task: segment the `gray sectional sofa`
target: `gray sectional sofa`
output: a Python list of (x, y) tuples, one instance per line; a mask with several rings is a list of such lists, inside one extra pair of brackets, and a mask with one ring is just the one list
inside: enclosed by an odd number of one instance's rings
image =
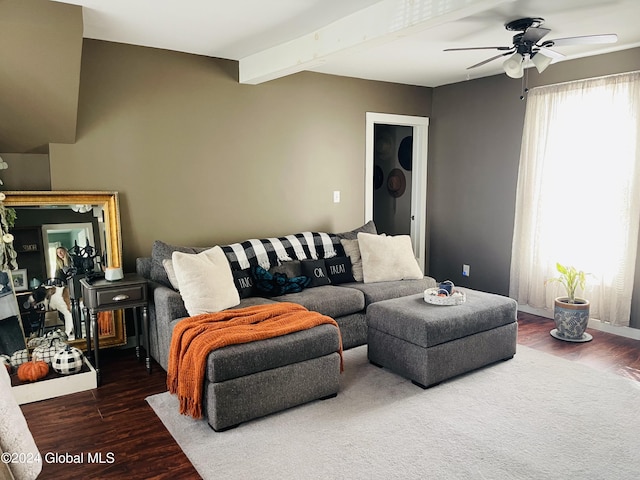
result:
[[(209, 353), (205, 383), (204, 408), (209, 423), (214, 430), (219, 431), (234, 427), (243, 422), (313, 400), (335, 396), (338, 391), (339, 364), (337, 331), (334, 327), (323, 325), (310, 330), (242, 345), (232, 345)], [(374, 302), (421, 293), (436, 285), (435, 279), (420, 274), (421, 278), (370, 283), (359, 281), (310, 287), (298, 292), (268, 297), (250, 296), (241, 299), (236, 308), (279, 302), (292, 302), (333, 318), (339, 326), (343, 350), (367, 344), (366, 308)], [(157, 241), (153, 244), (152, 257), (137, 258), (136, 272), (149, 280), (150, 354), (167, 371), (172, 332), (176, 324), (189, 315), (181, 294), (173, 288), (167, 273), (167, 261), (174, 251), (197, 254), (205, 248), (177, 247)], [(355, 241), (359, 232), (376, 234), (375, 226), (370, 222), (358, 229), (334, 235), (342, 241)]]
[[(422, 293), (425, 289), (435, 287), (436, 279), (426, 276), (418, 280), (401, 280), (371, 283), (355, 282), (306, 288), (298, 293), (292, 293), (268, 298), (256, 296), (241, 299), (240, 304), (234, 308), (284, 301), (300, 304), (308, 309), (332, 317), (339, 325), (342, 337), (343, 348), (347, 349), (366, 344), (367, 338), (366, 309), (370, 304), (384, 300)], [(189, 316), (180, 293), (171, 287), (165, 274), (163, 279), (162, 259), (171, 258), (171, 252), (178, 251), (198, 253), (206, 249), (165, 245), (161, 242), (154, 242), (153, 257), (138, 258), (136, 262), (137, 273), (149, 280), (151, 356), (166, 370), (168, 366), (168, 354), (173, 328), (180, 319)], [(357, 232), (376, 233), (375, 225), (371, 222), (353, 231), (336, 234), (341, 238), (352, 240), (357, 238)]]

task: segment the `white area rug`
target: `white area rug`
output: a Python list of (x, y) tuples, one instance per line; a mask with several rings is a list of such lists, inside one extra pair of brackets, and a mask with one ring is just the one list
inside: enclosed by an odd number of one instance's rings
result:
[(179, 415), (176, 398), (168, 393), (154, 395), (147, 400), (204, 479), (497, 479), (586, 479), (637, 480), (640, 476), (640, 383), (600, 371), (519, 345), (515, 359), (493, 365), (424, 390), (385, 369), (380, 369), (368, 363), (364, 346), (345, 352), (345, 371), (342, 375), (340, 392), (335, 399), (314, 402), (244, 424), (227, 432), (215, 433), (206, 422)]

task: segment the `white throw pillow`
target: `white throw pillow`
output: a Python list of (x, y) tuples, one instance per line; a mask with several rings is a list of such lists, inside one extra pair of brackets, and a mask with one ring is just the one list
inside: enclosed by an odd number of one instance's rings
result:
[(234, 283), (232, 272), (226, 257), (221, 247), (217, 246), (197, 254), (191, 254), (179, 252), (173, 252), (172, 261), (180, 292), (189, 315), (194, 316), (199, 314), (220, 311), (238, 305), (240, 301), (239, 295)]
[(359, 232), (357, 236), (362, 259), (363, 275), (364, 283), (370, 283), (386, 281), (417, 279), (423, 278), (423, 274), (414, 256), (410, 236), (406, 235), (391, 236), (377, 235)]

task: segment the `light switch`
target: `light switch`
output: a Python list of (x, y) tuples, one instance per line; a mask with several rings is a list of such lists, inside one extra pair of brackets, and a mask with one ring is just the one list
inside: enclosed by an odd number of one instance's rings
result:
[(340, 191), (334, 191), (333, 194), (333, 202), (336, 203), (340, 203)]

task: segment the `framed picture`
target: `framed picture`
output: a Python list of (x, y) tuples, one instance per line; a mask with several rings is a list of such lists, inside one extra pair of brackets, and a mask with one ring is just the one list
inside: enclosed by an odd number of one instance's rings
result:
[(18, 269), (13, 271), (12, 270), (13, 285), (16, 292), (20, 291), (24, 291), (28, 290), (27, 269)]

